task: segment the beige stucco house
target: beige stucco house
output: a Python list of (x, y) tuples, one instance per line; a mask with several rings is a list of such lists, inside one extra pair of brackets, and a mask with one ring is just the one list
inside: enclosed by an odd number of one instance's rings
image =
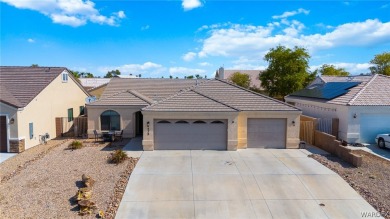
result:
[(71, 118), (79, 116), (82, 112), (85, 105), (85, 99), (88, 94), (66, 68), (60, 67), (0, 67), (0, 116), (1, 128), (0, 139), (2, 152), (20, 152), (39, 144), (44, 136), (50, 139), (55, 137), (56, 133), (56, 128), (55, 117), (66, 117)]
[(123, 130), (124, 137), (143, 136), (143, 150), (180, 149), (202, 149), (235, 150), (239, 148), (255, 147), (272, 148), (297, 148), (299, 143), (299, 118), (301, 111), (295, 107), (263, 95), (245, 89), (225, 81), (214, 79), (209, 80), (181, 79), (133, 79), (113, 78), (110, 82), (99, 100), (87, 105), (88, 115), (88, 133), (91, 138), (94, 131)]

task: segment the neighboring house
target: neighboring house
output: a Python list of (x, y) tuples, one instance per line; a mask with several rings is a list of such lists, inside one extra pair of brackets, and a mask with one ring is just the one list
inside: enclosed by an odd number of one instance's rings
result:
[(39, 144), (42, 136), (48, 135), (49, 139), (56, 137), (56, 117), (67, 117), (70, 119), (77, 117), (84, 108), (86, 98), (88, 94), (79, 83), (69, 72), (66, 68), (60, 67), (0, 67), (0, 131), (1, 152), (20, 152)]
[(79, 78), (79, 80), (84, 89), (88, 91), (88, 92), (91, 96), (95, 96), (96, 98), (100, 98), (100, 97), (107, 85), (111, 78)]
[(286, 101), (294, 105), (302, 110), (304, 115), (306, 115), (317, 118), (339, 118), (339, 131), (338, 135), (339, 139), (344, 140), (350, 143), (374, 143), (376, 135), (382, 133), (390, 133), (390, 77), (382, 75), (371, 75), (369, 76), (357, 76), (347, 77), (325, 76), (319, 76), (306, 88), (285, 97)]
[(112, 78), (79, 78), (79, 80), (81, 84), (87, 91), (91, 89), (93, 89), (108, 83), (111, 79)]
[(260, 94), (245, 89), (225, 81), (214, 79), (209, 80), (183, 79), (129, 79), (113, 78), (110, 82), (99, 100), (87, 105), (88, 115), (88, 135), (93, 138), (93, 131), (123, 130), (124, 137), (134, 137), (138, 135), (143, 135), (143, 150), (166, 149), (211, 149), (234, 150), (238, 148), (256, 147), (275, 148), (297, 148), (299, 143), (299, 118), (301, 111), (295, 107)]
[(238, 72), (249, 75), (251, 80), (250, 86), (261, 90), (265, 90), (261, 87), (261, 82), (259, 79), (259, 75), (260, 75), (262, 71), (260, 70), (226, 70), (222, 67), (221, 67), (217, 70), (215, 78), (216, 77), (217, 79), (226, 80), (224, 79), (229, 80), (229, 79), (234, 73)]

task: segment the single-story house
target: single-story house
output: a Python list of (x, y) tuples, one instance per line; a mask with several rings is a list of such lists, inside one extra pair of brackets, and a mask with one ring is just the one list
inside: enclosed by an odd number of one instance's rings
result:
[(54, 138), (56, 135), (56, 117), (67, 117), (72, 120), (84, 111), (85, 99), (88, 95), (81, 85), (69, 72), (65, 67), (8, 67), (2, 66), (0, 70), (0, 140), (1, 152), (21, 152), (38, 144), (42, 141), (42, 137)]
[(317, 118), (339, 118), (339, 131), (338, 135), (339, 139), (352, 143), (374, 143), (376, 135), (382, 133), (390, 133), (390, 77), (382, 75), (367, 75), (365, 76), (337, 77), (335, 76), (319, 76), (306, 88), (291, 94), (285, 97), (286, 101), (302, 110), (304, 115), (306, 115)]
[(264, 90), (261, 85), (261, 81), (259, 79), (259, 75), (263, 72), (260, 70), (240, 70), (224, 69), (224, 67), (220, 67), (216, 72), (216, 74), (215, 78), (223, 80), (229, 80), (229, 79), (234, 73), (238, 72), (249, 75), (250, 79), (251, 79), (250, 86), (251, 87), (261, 90)]
[(185, 79), (135, 79), (113, 78), (108, 85), (100, 99), (87, 105), (88, 115), (88, 136), (93, 137), (94, 131), (123, 130), (123, 137), (131, 138), (138, 135), (143, 136), (143, 150), (170, 149), (212, 149), (235, 150), (239, 148), (255, 147), (272, 148), (298, 148), (299, 142), (299, 119), (301, 111), (295, 107), (288, 104), (251, 91), (222, 80), (214, 79), (207, 80)]

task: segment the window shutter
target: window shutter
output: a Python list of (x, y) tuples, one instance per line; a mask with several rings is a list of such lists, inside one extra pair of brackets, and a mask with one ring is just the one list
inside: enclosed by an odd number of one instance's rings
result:
[(29, 134), (31, 140), (34, 136), (33, 127), (33, 123), (29, 123)]

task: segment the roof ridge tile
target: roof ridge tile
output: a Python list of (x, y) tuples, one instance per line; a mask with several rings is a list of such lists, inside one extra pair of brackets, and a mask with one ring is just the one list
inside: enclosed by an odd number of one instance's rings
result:
[(375, 77), (376, 79), (378, 75), (376, 74), (367, 82), (366, 83), (354, 96), (346, 105), (352, 105), (353, 103), (364, 91), (371, 83), (371, 82), (375, 80)]

